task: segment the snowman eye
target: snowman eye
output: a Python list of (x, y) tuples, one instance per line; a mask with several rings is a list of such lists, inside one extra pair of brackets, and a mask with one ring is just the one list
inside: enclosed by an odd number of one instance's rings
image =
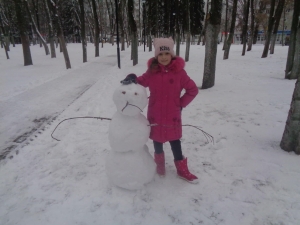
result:
[(121, 92), (124, 94), (126, 94), (126, 92), (124, 91)]
[(138, 95), (136, 92), (133, 94)]

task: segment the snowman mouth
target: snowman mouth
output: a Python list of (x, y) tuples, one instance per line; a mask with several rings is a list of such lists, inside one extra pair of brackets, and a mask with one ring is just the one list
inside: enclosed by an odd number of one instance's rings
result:
[(133, 106), (137, 108), (142, 112), (143, 112), (142, 109), (135, 105), (131, 104), (127, 101), (125, 106), (124, 107), (121, 111), (123, 112), (126, 107), (130, 105), (131, 106)]

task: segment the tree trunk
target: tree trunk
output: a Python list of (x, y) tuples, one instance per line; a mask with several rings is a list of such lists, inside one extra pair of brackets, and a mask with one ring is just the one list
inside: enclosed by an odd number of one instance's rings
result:
[(65, 41), (62, 27), (60, 19), (60, 13), (58, 10), (57, 0), (56, 1), (52, 0), (51, 0), (53, 12), (54, 15), (56, 15), (55, 18), (55, 22), (57, 31), (57, 35), (58, 37), (61, 50), (61, 52), (63, 52), (65, 62), (66, 66), (67, 69), (71, 68), (71, 65), (67, 49)]
[(190, 44), (191, 40), (191, 35), (189, 31), (187, 34), (186, 49), (185, 57), (185, 61), (188, 62), (189, 60), (190, 47), (191, 43)]
[(31, 55), (29, 38), (27, 34), (27, 30), (28, 20), (26, 16), (25, 5), (25, 1), (23, 0), (14, 0), (15, 4), (17, 18), (17, 22), (20, 34), (22, 44), (24, 61), (24, 66), (33, 65)]
[(56, 58), (56, 55), (54, 41), (54, 36), (53, 25), (51, 17), (49, 8), (47, 0), (44, 0), (44, 3), (46, 15), (47, 20), (49, 29), (49, 37), (48, 37), (50, 45), (51, 58)]
[(121, 34), (121, 51), (125, 51), (125, 36), (124, 19), (124, 13), (123, 15), (125, 4), (124, 0), (120, 0), (119, 15), (119, 21), (121, 22), (119, 22)]
[(152, 50), (152, 38), (150, 34), (148, 39), (149, 45), (149, 52), (153, 51)]
[[(295, 48), (294, 59), (293, 66), (291, 72), (291, 76), (289, 76), (293, 79), (295, 79), (299, 78), (300, 74), (300, 18), (298, 22), (298, 27), (296, 37), (296, 43)], [(299, 100), (300, 102), (300, 99)]]
[[(298, 78), (297, 79), (293, 95), (289, 112), (285, 128), (282, 139), (280, 145), (282, 149), (289, 152), (293, 151), (297, 154), (299, 155), (300, 153), (300, 68), (299, 70), (300, 66), (299, 67), (300, 61), (300, 42), (298, 40), (297, 42), (295, 48), (295, 53), (293, 67), (292, 71), (293, 75)], [(300, 40), (300, 18), (298, 18), (298, 22), (297, 31), (296, 29), (297, 35), (295, 39)], [(298, 6), (294, 8), (299, 10), (299, 4)], [(294, 69), (295, 66), (295, 71)]]
[(225, 30), (225, 36), (223, 45), (223, 49), (221, 50), (225, 50), (227, 42), (226, 42), (228, 34), (228, 0), (226, 0), (226, 7), (225, 22), (225, 27), (224, 32)]
[(85, 25), (85, 17), (84, 4), (84, 0), (78, 0), (79, 2), (80, 12), (81, 28), (81, 38), (83, 54), (83, 63), (87, 62), (87, 44), (86, 40)]
[(285, 2), (285, 0), (279, 0), (279, 2), (276, 9), (275, 14), (275, 22), (273, 31), (271, 39), (270, 52), (270, 54), (274, 54), (274, 51), (276, 39), (278, 29), (280, 21), (284, 6)]
[(51, 54), (49, 53), (49, 49), (48, 46), (46, 42), (40, 33), (36, 24), (33, 17), (28, 4), (28, 1), (25, 1), (25, 4), (27, 12), (29, 16), (34, 29), (36, 33), (39, 37), (41, 42), (42, 42), (43, 45), (45, 50), (45, 54), (47, 55)]
[(207, 0), (206, 5), (206, 14), (204, 24), (204, 29), (203, 29), (199, 38), (201, 39), (201, 35), (202, 37), (203, 35), (202, 46), (205, 45), (205, 40), (206, 42), (205, 36), (207, 35), (205, 35), (207, 27), (207, 22), (209, 18), (208, 19), (209, 15), (209, 10), (208, 12), (209, 8), (209, 0)]
[(138, 41), (137, 34), (138, 36), (136, 22), (134, 19), (134, 1), (132, 0), (128, 0), (128, 16), (129, 24), (131, 32), (132, 38), (132, 50), (131, 54), (133, 62), (133, 66), (137, 64), (138, 64)]
[(275, 0), (271, 0), (271, 4), (269, 17), (268, 28), (265, 42), (264, 47), (263, 53), (261, 58), (266, 58), (268, 55), (268, 53), (270, 42), (271, 37), (274, 23), (274, 12), (275, 4)]
[(232, 13), (232, 17), (231, 21), (230, 32), (228, 37), (226, 41), (227, 42), (226, 47), (225, 49), (223, 58), (224, 60), (229, 58), (229, 53), (232, 41), (234, 36), (235, 24), (236, 20), (237, 4), (237, 0), (234, 0), (233, 4)]
[(247, 0), (247, 2), (244, 2), (244, 10), (243, 27), (243, 32), (242, 36), (243, 44), (242, 56), (244, 56), (245, 55), (247, 39), (248, 22), (249, 12), (250, 0)]
[[(180, 35), (179, 20), (179, 13), (176, 13), (176, 56), (179, 56), (180, 54)], [(176, 12), (179, 12), (178, 7), (179, 9), (179, 0), (176, 0), (176, 9), (175, 7)]]
[(100, 33), (98, 17), (97, 11), (96, 2), (95, 0), (92, 0), (92, 6), (94, 19), (95, 29), (95, 35), (94, 39), (95, 47), (95, 57), (99, 57), (99, 33)]
[[(39, 1), (35, 1), (33, 0), (32, 2), (35, 14), (36, 20), (37, 30), (40, 31), (41, 31), (40, 25), (39, 14), (39, 9), (38, 5)], [(40, 47), (44, 46), (43, 45), (42, 40), (40, 40)], [(45, 55), (48, 55), (49, 53), (49, 48), (48, 50), (48, 54)], [(37, 32), (36, 34), (38, 35)]]
[(190, 20), (190, 7), (189, 0), (187, 0), (186, 5), (187, 3), (187, 7), (186, 11), (187, 9), (186, 17), (188, 25), (186, 37), (187, 37), (186, 44), (185, 60), (187, 62), (189, 61), (189, 57), (191, 41)]
[[(9, 49), (7, 45), (7, 42), (4, 40), (8, 38), (6, 34), (5, 35), (5, 31), (2, 17), (1, 16), (0, 14), (0, 28), (1, 28), (0, 32), (0, 37), (1, 37), (3, 33), (3, 35), (4, 39), (2, 39), (0, 38), (1, 44), (1, 48), (3, 45), (3, 49), (4, 48), (7, 59), (9, 59), (9, 57), (8, 53)], [(1, 31), (2, 33), (1, 35)]]
[(300, 153), (300, 100), (300, 75), (298, 75), (298, 79), (296, 83), (288, 116), (285, 128), (282, 139), (280, 145), (280, 147), (284, 150), (289, 152), (293, 151), (297, 154), (299, 155)]
[(8, 48), (6, 42), (1, 40), (1, 48), (2, 46), (4, 50), (6, 55), (7, 59), (9, 59)]
[(285, 21), (285, 7), (284, 5), (283, 13), (282, 28), (281, 43), (283, 47), (284, 45), (284, 41), (283, 36), (284, 38), (284, 33), (285, 27), (284, 29)]
[(218, 36), (220, 29), (221, 20), (222, 4), (222, 0), (212, 0), (211, 3), (211, 9), (208, 17), (207, 26), (205, 37), (206, 37), (205, 53), (204, 72), (203, 76), (202, 89), (205, 89), (213, 87), (215, 82), (216, 60), (217, 52), (218, 40)]
[(297, 27), (298, 25), (300, 13), (300, 1), (294, 1), (294, 11), (291, 29), (290, 41), (289, 45), (287, 61), (286, 66), (285, 75), (285, 79), (295, 79), (295, 77), (291, 77), (291, 73), (293, 66), (295, 52), (296, 42)]
[(248, 46), (247, 51), (251, 51), (252, 49), (253, 40), (254, 34), (254, 20), (255, 16), (254, 7), (254, 0), (250, 0), (251, 16), (250, 14), (251, 18), (251, 24), (250, 26), (251, 30), (251, 34), (249, 36), (248, 42)]

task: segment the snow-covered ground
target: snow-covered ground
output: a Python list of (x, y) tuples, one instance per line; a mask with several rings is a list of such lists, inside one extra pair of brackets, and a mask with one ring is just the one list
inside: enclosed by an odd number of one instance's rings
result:
[[(129, 73), (141, 74), (145, 71), (147, 59), (153, 56), (153, 52), (143, 51), (143, 45), (139, 49), (139, 64), (133, 67), (130, 58), (130, 47), (121, 53), (121, 70), (117, 68), (116, 47), (106, 44), (100, 50), (100, 58), (94, 58), (93, 44), (88, 44), (88, 62), (82, 64), (81, 44), (68, 44), (72, 68), (66, 71), (62, 54), (58, 52), (56, 60), (44, 55), (44, 50), (38, 46), (31, 46), (34, 66), (23, 67), (21, 46), (11, 47), (10, 60), (6, 60), (4, 49), (0, 50), (0, 135), (0, 152), (14, 145), (4, 160), (0, 160), (0, 225), (75, 225), (109, 224), (120, 225), (141, 225), (197, 224), (212, 225), (216, 224), (233, 225), (298, 225), (300, 220), (300, 177), (299, 156), (281, 150), (279, 146), (288, 113), (295, 81), (283, 79), (288, 47), (276, 46), (275, 53), (262, 60), (263, 45), (253, 46), (253, 50), (241, 57), (242, 45), (232, 45), (229, 60), (223, 60), (222, 45), (218, 47), (216, 83), (212, 89), (202, 90), (193, 102), (183, 110), (183, 124), (199, 126), (214, 137), (215, 144), (208, 143), (200, 131), (192, 127), (183, 127), (182, 145), (184, 154), (188, 159), (190, 170), (199, 177), (199, 184), (190, 184), (176, 177), (176, 172), (169, 144), (164, 145), (166, 155), (167, 173), (164, 179), (156, 175), (154, 180), (138, 191), (130, 191), (115, 187), (107, 179), (105, 168), (106, 157), (111, 149), (108, 140), (109, 121), (92, 119), (69, 120), (61, 124), (53, 135), (62, 141), (57, 141), (51, 138), (51, 133), (59, 122), (66, 118), (83, 116), (106, 117), (111, 118), (116, 110), (112, 97), (114, 90), (120, 85), (119, 81)], [(186, 65), (186, 70), (200, 87), (202, 82), (204, 58), (204, 46), (191, 45), (190, 61)], [(152, 141), (148, 140), (147, 144), (152, 155), (153, 151)], [(181, 54), (184, 58), (184, 45), (181, 45)], [(14, 142), (15, 138), (22, 136), (22, 141)]]

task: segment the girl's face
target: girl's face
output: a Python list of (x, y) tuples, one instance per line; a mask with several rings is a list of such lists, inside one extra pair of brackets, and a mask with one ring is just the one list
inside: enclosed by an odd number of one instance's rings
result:
[(172, 55), (170, 53), (166, 52), (161, 52), (163, 53), (160, 53), (157, 57), (158, 62), (163, 65), (165, 66), (169, 64), (170, 63), (172, 59)]

